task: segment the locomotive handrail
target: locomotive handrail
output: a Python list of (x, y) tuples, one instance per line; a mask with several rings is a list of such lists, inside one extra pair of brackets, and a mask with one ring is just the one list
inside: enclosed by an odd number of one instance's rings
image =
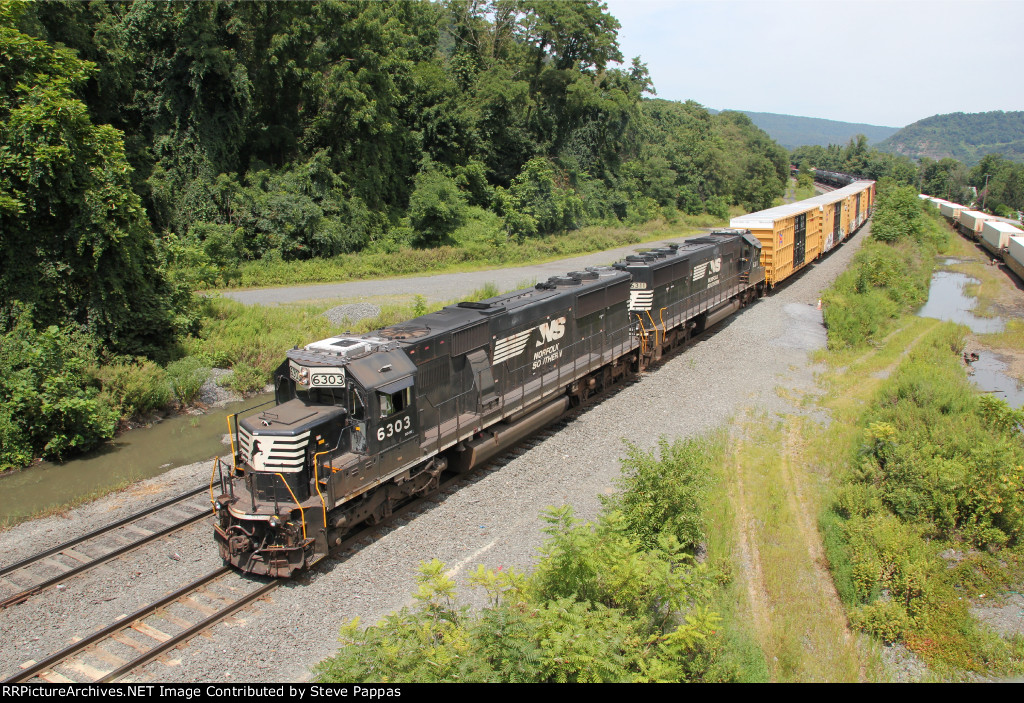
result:
[(210, 484), (209, 483), (210, 500), (214, 518), (216, 518), (217, 513), (216, 506), (216, 501), (214, 497), (213, 485), (214, 483), (216, 473), (220, 463), (220, 456), (215, 457), (211, 471)]
[(640, 315), (636, 314), (637, 321), (639, 326), (640, 332), (639, 336), (640, 340), (640, 348), (641, 354), (646, 354), (646, 343), (648, 334), (642, 322)]
[[(306, 523), (302, 506), (296, 498), (294, 493), (281, 473), (273, 474), (280, 478), (291, 496), (294, 504), (297, 506), (300, 511), (301, 522), (302, 524), (303, 540), (307, 540), (306, 529)], [(275, 511), (277, 507), (275, 503)]]
[[(437, 419), (435, 443), (438, 451), (441, 443), (441, 428), (444, 423), (440, 410), (445, 405), (449, 403), (455, 403), (454, 407), (453, 418), (456, 422), (456, 437), (460, 432), (460, 417), (461, 413), (456, 401), (472, 393), (472, 388), (459, 394), (446, 399), (440, 403), (435, 405), (427, 395), (417, 397), (424, 399), (433, 410), (437, 411)], [(420, 432), (427, 433), (427, 427), (421, 427)]]
[[(654, 332), (654, 347), (657, 347), (659, 343), (658, 340), (658, 330), (657, 325), (650, 314), (650, 310), (647, 310), (646, 313), (652, 325), (652, 328)], [(662, 337), (662, 344), (664, 341), (664, 334)]]
[[(234, 432), (232, 431), (231, 422), (232, 416), (226, 417), (228, 428), (228, 434), (231, 447), (231, 452), (233, 469), (237, 470), (237, 455), (235, 443), (237, 431), (237, 418), (236, 421), (236, 428)], [(211, 480), (211, 492), (212, 490), (212, 478)]]
[(314, 460), (313, 464), (314, 472), (314, 483), (322, 505), (323, 515), (323, 523), (325, 530), (327, 526), (326, 507), (326, 502), (320, 489), (318, 469), (318, 457), (319, 457), (330, 452), (332, 450), (325, 450), (325, 451), (314, 454)]

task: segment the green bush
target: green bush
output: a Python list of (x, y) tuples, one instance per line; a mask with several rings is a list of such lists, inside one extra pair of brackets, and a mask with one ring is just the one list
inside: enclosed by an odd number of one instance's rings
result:
[(200, 357), (194, 356), (189, 356), (169, 364), (166, 370), (170, 385), (177, 400), (183, 405), (189, 405), (197, 399), (201, 390), (209, 375), (210, 367), (204, 363)]
[[(596, 523), (580, 524), (569, 507), (546, 509), (547, 535), (540, 561), (530, 577), (506, 569), (490, 570), (481, 565), (470, 575), (469, 583), (483, 591), (490, 606), (476, 613), (456, 603), (455, 586), (438, 560), (420, 565), (415, 609), (405, 608), (364, 630), (356, 619), (341, 628), (342, 650), (315, 668), (320, 682), (423, 681), (558, 682), (735, 681), (743, 678), (739, 656), (729, 652), (711, 601), (721, 582), (707, 565), (697, 563), (675, 536), (679, 524), (694, 525), (699, 519), (674, 520), (655, 536), (657, 516), (700, 513), (704, 506), (693, 501), (693, 490), (683, 489), (660, 496), (671, 506), (656, 508), (653, 519), (641, 519), (640, 513), (650, 496), (621, 501), (636, 519), (629, 520), (616, 503), (607, 505)], [(667, 486), (675, 479), (710, 468), (714, 444), (661, 442), (669, 476), (663, 483), (655, 478), (657, 460), (635, 449), (623, 465), (630, 475), (623, 477), (625, 491), (640, 491)]]
[(607, 509), (619, 511), (630, 534), (644, 549), (655, 549), (661, 535), (671, 535), (688, 550), (695, 550), (705, 539), (705, 527), (701, 507), (706, 497), (709, 484), (709, 465), (716, 448), (706, 440), (698, 439), (670, 443), (662, 437), (658, 444), (658, 454), (643, 451), (634, 445), (628, 445), (627, 456), (623, 461), (623, 477), (618, 480), (619, 493), (601, 499)]
[(413, 191), (410, 199), (408, 216), (410, 223), (417, 234), (416, 242), (419, 246), (430, 247), (451, 243), (451, 234), (465, 221), (467, 214), (467, 202), (455, 181), (438, 170), (432, 168), (420, 172), (415, 178)]
[(24, 466), (36, 456), (59, 459), (91, 449), (114, 435), (119, 417), (117, 410), (100, 392), (99, 385), (90, 370), (96, 368), (98, 341), (86, 333), (72, 328), (64, 329), (53, 326), (40, 330), (34, 330), (30, 308), (18, 307), (6, 314), (8, 330), (0, 339), (0, 439), (0, 470)]
[(887, 644), (891, 644), (902, 639), (908, 628), (910, 621), (905, 609), (897, 603), (890, 601), (878, 601), (862, 606), (854, 612), (851, 619), (856, 627), (880, 639)]
[(166, 371), (152, 361), (140, 357), (119, 359), (113, 363), (99, 367), (95, 373), (102, 385), (104, 394), (108, 395), (123, 417), (130, 417), (168, 406), (174, 398), (174, 394), (169, 383)]
[[(538, 157), (527, 162), (520, 174), (515, 177), (507, 191), (499, 189), (496, 194), (501, 204), (501, 213), (505, 218), (509, 233), (521, 239), (530, 236), (545, 235), (578, 227), (582, 223), (583, 204), (576, 192), (568, 184), (564, 173), (557, 172), (549, 160)], [(651, 218), (657, 213), (657, 202), (653, 201)]]
[(268, 375), (260, 369), (243, 362), (240, 362), (233, 367), (232, 373), (223, 380), (228, 386), (237, 392), (242, 394), (246, 394), (257, 391), (261, 391), (265, 386), (268, 380)]
[(705, 208), (707, 213), (719, 219), (727, 219), (729, 216), (729, 204), (728, 199), (722, 196), (712, 196), (705, 202)]

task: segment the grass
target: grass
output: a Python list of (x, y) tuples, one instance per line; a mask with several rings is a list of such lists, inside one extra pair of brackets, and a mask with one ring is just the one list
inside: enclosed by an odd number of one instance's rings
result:
[(820, 548), (812, 517), (821, 501), (817, 478), (805, 461), (807, 438), (822, 434), (820, 427), (791, 416), (780, 420), (759, 416), (735, 424), (731, 452), (723, 466), (725, 492), (711, 499), (718, 517), (709, 532), (716, 535), (708, 551), (714, 557), (726, 552), (744, 578), (733, 594), (738, 598), (737, 611), (748, 623), (763, 653), (767, 678), (772, 681), (858, 681), (863, 662), (856, 638), (847, 634), (845, 616), (831, 592), (831, 583), (820, 567)]
[(986, 345), (998, 349), (1005, 349), (1019, 351), (1024, 351), (1024, 321), (1012, 319), (1007, 321), (1005, 329), (1001, 332), (979, 335), (979, 339)]
[(589, 226), (562, 234), (522, 241), (509, 240), (498, 244), (480, 241), (428, 249), (405, 248), (395, 251), (367, 251), (330, 258), (299, 261), (262, 260), (243, 264), (232, 285), (242, 287), (259, 287), (347, 281), (467, 271), (538, 263), (672, 237), (685, 237), (700, 234), (702, 229), (725, 226), (725, 221), (707, 214), (692, 216), (680, 214), (672, 224), (662, 219), (652, 221), (638, 227)]

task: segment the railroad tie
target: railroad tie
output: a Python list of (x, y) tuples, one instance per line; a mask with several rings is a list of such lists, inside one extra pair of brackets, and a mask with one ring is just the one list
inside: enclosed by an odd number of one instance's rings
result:
[(111, 639), (142, 653), (148, 652), (150, 648), (136, 641), (132, 638), (121, 632), (111, 634)]
[(92, 562), (94, 559), (80, 552), (78, 552), (72, 549), (66, 549), (60, 552), (61, 554), (84, 564)]
[(116, 668), (123, 666), (129, 662), (98, 646), (88, 650), (91, 655)]
[(134, 630), (161, 643), (171, 639), (172, 636), (165, 633), (143, 622), (134, 622), (129, 627)]
[(60, 684), (73, 684), (78, 683), (52, 670), (47, 670), (36, 675), (41, 679), (49, 683)]
[(109, 671), (100, 670), (83, 662), (77, 661), (67, 661), (62, 664), (70, 669), (87, 677), (93, 681), (103, 678)]
[(148, 530), (144, 528), (134, 525), (125, 525), (123, 529), (132, 532), (141, 536), (146, 537), (154, 534), (154, 531)]

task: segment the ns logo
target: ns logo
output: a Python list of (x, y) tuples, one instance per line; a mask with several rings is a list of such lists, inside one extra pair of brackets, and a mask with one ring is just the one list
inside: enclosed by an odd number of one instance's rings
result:
[(564, 336), (566, 319), (564, 316), (539, 325), (537, 328), (542, 338), (535, 343), (539, 347), (562, 338)]

